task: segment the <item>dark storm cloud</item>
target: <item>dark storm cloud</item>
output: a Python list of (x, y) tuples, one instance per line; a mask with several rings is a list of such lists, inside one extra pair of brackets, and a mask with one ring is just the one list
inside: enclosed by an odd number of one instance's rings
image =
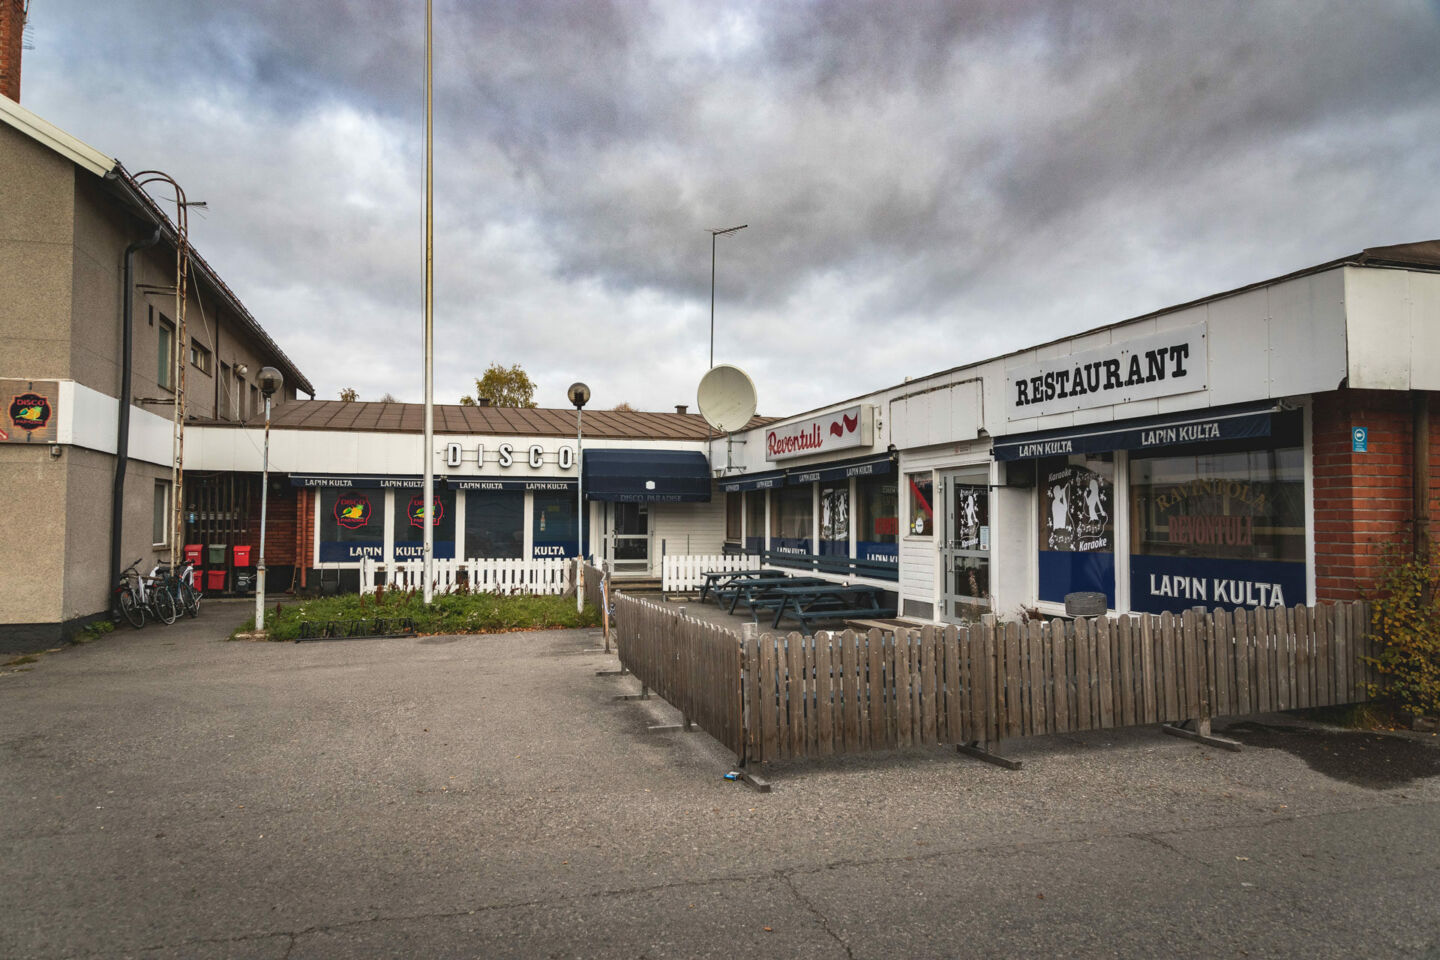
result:
[[(782, 412), (1256, 280), (1370, 246), (1436, 235), (1440, 67), (1433, 3), (1212, 3), (1183, 5), (1032, 3), (479, 3), (437, 2), (437, 323), (456, 345), (438, 361), (441, 391), (458, 395), (489, 359), (523, 363), (555, 391), (584, 374), (601, 395), (659, 407), (686, 400), (706, 360), (712, 227), (751, 224), (719, 245), (717, 354), (754, 372), (767, 408)], [(26, 63), (26, 103), (111, 153), (173, 171), (213, 203), (197, 232), (208, 255), (329, 396), (340, 382), (411, 397), (417, 353), (404, 333), (419, 304), (422, 4), (371, 0), (197, 4), (180, 0), (49, 1), (33, 8), (41, 46)], [(342, 330), (355, 347), (339, 370), (329, 346)]]

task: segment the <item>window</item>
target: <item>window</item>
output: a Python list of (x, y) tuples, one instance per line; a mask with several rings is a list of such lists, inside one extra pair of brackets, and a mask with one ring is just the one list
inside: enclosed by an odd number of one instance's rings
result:
[(741, 527), (742, 517), (742, 493), (726, 493), (726, 529), (725, 540), (733, 542), (739, 542), (742, 535)]
[(757, 490), (745, 493), (745, 544), (747, 552), (758, 553), (764, 549), (766, 522), (766, 492)]
[(320, 507), (319, 561), (324, 562), (357, 562), (366, 557), (377, 560), (382, 559), (384, 538), (383, 529), (384, 491), (369, 489), (322, 489), (319, 495)]
[(469, 558), (501, 558), (518, 559), (524, 557), (524, 492), (517, 490), (471, 490), (466, 493), (465, 552)]
[(156, 546), (164, 546), (169, 544), (168, 532), (170, 528), (170, 481), (156, 479), (154, 486), (154, 499), (152, 525), (152, 543)]
[(898, 563), (898, 505), (897, 482), (893, 476), (864, 476), (856, 478), (856, 558), (863, 560)]
[(237, 375), (235, 379), (233, 399), (234, 419), (244, 421), (246, 418), (243, 405), (246, 395), (246, 384), (243, 377)]
[(537, 491), (533, 493), (532, 541), (534, 557), (570, 557), (575, 555), (577, 531), (577, 494), (573, 491)]
[(260, 395), (258, 387), (252, 384), (249, 388), (250, 392), (250, 418), (254, 418), (263, 414)]
[[(394, 494), (393, 535), (394, 559), (398, 561), (423, 559), (424, 531), (424, 492), (419, 489), (396, 489)], [(454, 558), (455, 523), (455, 490), (435, 491), (435, 504), (431, 519), (433, 534), (433, 555), (437, 560)]]
[(230, 400), (231, 378), (232, 380), (231, 368), (229, 364), (221, 363), (219, 383), (220, 393), (219, 409), (217, 411), (218, 416), (225, 419), (234, 419), (232, 406)]
[(933, 477), (930, 472), (907, 474), (906, 481), (908, 504), (908, 534), (914, 536), (933, 536), (935, 526)]
[(175, 357), (175, 336), (173, 324), (162, 313), (157, 328), (157, 381), (160, 388), (173, 389)]
[(813, 500), (812, 483), (783, 486), (773, 492), (771, 520), (771, 549), (781, 553), (810, 554), (813, 523)]
[(1062, 602), (1068, 592), (1105, 592), (1108, 606), (1115, 606), (1114, 543), (1114, 455), (1107, 453), (1045, 459), (1038, 463), (1039, 513), (1039, 600)]
[(820, 539), (818, 552), (823, 555), (849, 557), (850, 520), (849, 479), (836, 480), (819, 484), (820, 520)]
[(211, 351), (195, 340), (192, 340), (190, 349), (189, 362), (203, 373), (210, 375), (213, 368), (213, 359)]

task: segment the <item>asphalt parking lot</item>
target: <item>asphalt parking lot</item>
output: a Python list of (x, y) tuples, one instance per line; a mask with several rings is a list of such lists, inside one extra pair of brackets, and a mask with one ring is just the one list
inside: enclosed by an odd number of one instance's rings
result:
[(1231, 726), (1246, 751), (1233, 755), (1140, 729), (1006, 743), (1025, 769), (1009, 772), (936, 748), (773, 767), (770, 795), (722, 779), (733, 758), (705, 734), (648, 731), (675, 716), (662, 702), (614, 702), (639, 687), (633, 679), (595, 676), (616, 661), (596, 651), (593, 631), (285, 644), (222, 641), (248, 609), (211, 604), (199, 620), (122, 632), (9, 669), (0, 678), (0, 957), (897, 957), (926, 956), (1439, 957), (1440, 749), (1422, 739), (1300, 729), (1270, 717)]

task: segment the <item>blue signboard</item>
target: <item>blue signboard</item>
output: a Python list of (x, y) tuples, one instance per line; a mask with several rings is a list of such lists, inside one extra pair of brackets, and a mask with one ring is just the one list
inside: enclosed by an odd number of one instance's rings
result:
[(1306, 603), (1306, 565), (1302, 562), (1255, 561), (1184, 557), (1131, 556), (1131, 607), (1136, 611), (1159, 613), (1164, 611), (1179, 612), (1198, 606), (1229, 609), (1240, 607), (1289, 606)]
[(1358, 453), (1363, 453), (1368, 452), (1368, 428), (1361, 426), (1352, 428), (1352, 451)]
[(1073, 592), (1101, 592), (1105, 594), (1108, 608), (1115, 609), (1114, 553), (1109, 551), (1082, 552), (1059, 550), (1042, 550), (1038, 552), (1039, 578), (1039, 599), (1046, 601), (1063, 602), (1066, 594)]
[(898, 544), (891, 542), (874, 542), (859, 540), (856, 544), (856, 559), (864, 561), (898, 564)]

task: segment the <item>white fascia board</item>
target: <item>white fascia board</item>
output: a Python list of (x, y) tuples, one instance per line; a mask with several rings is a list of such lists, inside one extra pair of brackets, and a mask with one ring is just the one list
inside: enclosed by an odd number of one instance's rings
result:
[(102, 177), (116, 167), (117, 161), (69, 134), (11, 100), (0, 95), (0, 121), (8, 125), (95, 175)]

